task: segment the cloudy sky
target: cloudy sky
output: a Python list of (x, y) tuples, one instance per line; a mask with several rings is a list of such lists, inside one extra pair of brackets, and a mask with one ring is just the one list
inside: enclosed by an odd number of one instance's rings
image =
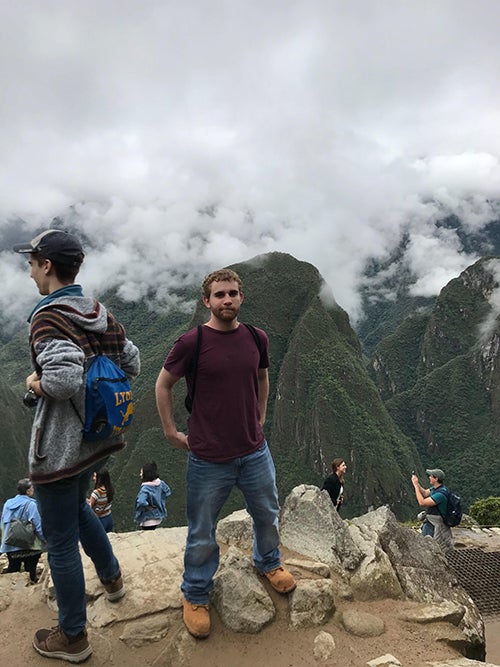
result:
[[(464, 255), (454, 234), (437, 232), (433, 223), (446, 213), (457, 213), (473, 230), (498, 217), (500, 134), (500, 3), (495, 0), (151, 0), (0, 0), (0, 248), (32, 236), (58, 215), (70, 220), (96, 244), (89, 250), (82, 280), (91, 290), (117, 284), (126, 298), (140, 298), (152, 291), (168, 305), (171, 285), (198, 279), (209, 270), (276, 249), (317, 265), (339, 302), (355, 320), (359, 315), (358, 285), (364, 264), (370, 256), (385, 256), (406, 229), (410, 236), (407, 260), (417, 275), (416, 292), (430, 296), (477, 258)], [(4, 317), (17, 318), (36, 297), (22, 258), (7, 252), (0, 253), (0, 309)]]

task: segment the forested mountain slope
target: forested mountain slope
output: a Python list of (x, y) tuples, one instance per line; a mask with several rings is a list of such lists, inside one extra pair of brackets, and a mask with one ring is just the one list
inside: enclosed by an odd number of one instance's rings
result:
[[(265, 431), (276, 462), (281, 499), (298, 483), (321, 484), (335, 455), (347, 459), (345, 516), (357, 515), (387, 502), (400, 519), (417, 511), (409, 478), (412, 468), (421, 471), (429, 464), (443, 466), (466, 500), (498, 491), (498, 467), (491, 458), (498, 442), (498, 373), (496, 364), (498, 335), (496, 324), (481, 344), (477, 335), (477, 325), (492, 313), (491, 300), (497, 285), (491, 263), (479, 262), (445, 288), (430, 313), (415, 313), (381, 341), (369, 372), (362, 355), (360, 342), (345, 312), (336, 304), (315, 266), (282, 253), (270, 253), (234, 266), (243, 278), (245, 298), (240, 318), (268, 331), (271, 359), (269, 407)], [(167, 525), (184, 525), (185, 453), (175, 450), (163, 436), (155, 405), (154, 383), (169, 348), (180, 333), (206, 319), (208, 312), (201, 302), (199, 285), (179, 285), (182, 308), (160, 313), (151, 302), (124, 303), (113, 292), (101, 297), (125, 325), (129, 336), (141, 348), (142, 372), (134, 387), (136, 399), (135, 421), (129, 432), (127, 449), (112, 462), (112, 476), (117, 488), (114, 510), (118, 530), (132, 529), (133, 504), (140, 484), (139, 471), (143, 463), (155, 458), (165, 481), (172, 487)], [(23, 385), (30, 364), (26, 329), (0, 347), (0, 360), (11, 388), (1, 387), (5, 394), (0, 456), (6, 465), (0, 478), (0, 502), (12, 495), (16, 480), (25, 474), (30, 412), (22, 406)], [(184, 382), (176, 385), (175, 410), (178, 426), (185, 429)], [(225, 513), (242, 506), (239, 492), (233, 493)], [(480, 463), (481, 476), (470, 479), (471, 461)]]
[(429, 314), (406, 318), (394, 333), (379, 344), (371, 362), (372, 375), (386, 401), (389, 411), (399, 428), (415, 442), (424, 465), (443, 468), (447, 474), (450, 485), (460, 490), (466, 505), (478, 498), (497, 494), (500, 488), (499, 437), (500, 433), (499, 374), (500, 321), (498, 317), (500, 258), (482, 258), (462, 273), (442, 290)]

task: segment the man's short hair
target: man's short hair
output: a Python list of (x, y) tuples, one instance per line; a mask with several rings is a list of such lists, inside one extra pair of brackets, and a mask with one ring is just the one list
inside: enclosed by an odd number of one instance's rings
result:
[[(52, 268), (57, 278), (61, 283), (66, 284), (73, 283), (80, 270), (80, 265), (73, 265), (65, 264), (51, 260)], [(33, 261), (37, 262), (41, 267), (46, 259), (51, 259), (39, 254), (35, 254), (33, 257)]]
[(21, 495), (25, 495), (29, 489), (33, 486), (31, 480), (28, 478), (24, 478), (20, 480), (19, 480), (17, 484), (17, 493)]
[(242, 287), (242, 283), (241, 279), (237, 273), (231, 269), (224, 268), (212, 272), (206, 276), (202, 284), (202, 295), (208, 299), (211, 293), (211, 286), (213, 282), (230, 281), (236, 281), (241, 292)]

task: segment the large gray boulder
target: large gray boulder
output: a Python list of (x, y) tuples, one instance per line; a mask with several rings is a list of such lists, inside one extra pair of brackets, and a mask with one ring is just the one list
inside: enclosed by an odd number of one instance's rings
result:
[(332, 566), (340, 566), (348, 570), (353, 570), (361, 562), (363, 555), (354, 542), (345, 523), (334, 508), (327, 492), (311, 485), (301, 485), (294, 488), (286, 499), (281, 512), (280, 523), (280, 535), (282, 544), (286, 547), (309, 557)]
[(334, 586), (332, 581), (328, 579), (326, 580), (317, 579), (315, 580), (309, 580), (299, 581), (296, 588), (292, 593), (290, 597), (290, 627), (297, 628), (314, 627), (322, 625), (328, 621), (335, 611), (334, 590)]
[(359, 528), (369, 541), (378, 546), (385, 552), (397, 576), (406, 599), (437, 604), (441, 604), (446, 601), (464, 609), (464, 613), (458, 627), (461, 634), (458, 641), (456, 635), (448, 643), (454, 646), (458, 646), (467, 658), (485, 660), (484, 623), (479, 610), (465, 590), (460, 586), (442, 551), (436, 541), (398, 523), (395, 517), (386, 505), (374, 511), (352, 520), (353, 525)]
[(225, 625), (237, 632), (257, 633), (272, 620), (275, 614), (275, 609), (272, 601), (265, 589), (250, 560), (247, 556), (235, 547), (231, 547), (221, 561), (219, 569), (214, 579), (214, 589), (211, 600)]
[(400, 582), (388, 556), (383, 550), (372, 532), (352, 523), (348, 528), (353, 541), (362, 553), (364, 557), (354, 572), (350, 576), (350, 585), (355, 599), (362, 600), (386, 599), (391, 598), (396, 599), (405, 597)]

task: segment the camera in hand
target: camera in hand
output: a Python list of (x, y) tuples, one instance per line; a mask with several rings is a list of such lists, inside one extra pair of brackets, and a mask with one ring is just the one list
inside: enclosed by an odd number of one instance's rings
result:
[(25, 394), (23, 398), (23, 402), (26, 407), (33, 408), (37, 405), (38, 399), (39, 398), (36, 394), (33, 389), (30, 388)]

